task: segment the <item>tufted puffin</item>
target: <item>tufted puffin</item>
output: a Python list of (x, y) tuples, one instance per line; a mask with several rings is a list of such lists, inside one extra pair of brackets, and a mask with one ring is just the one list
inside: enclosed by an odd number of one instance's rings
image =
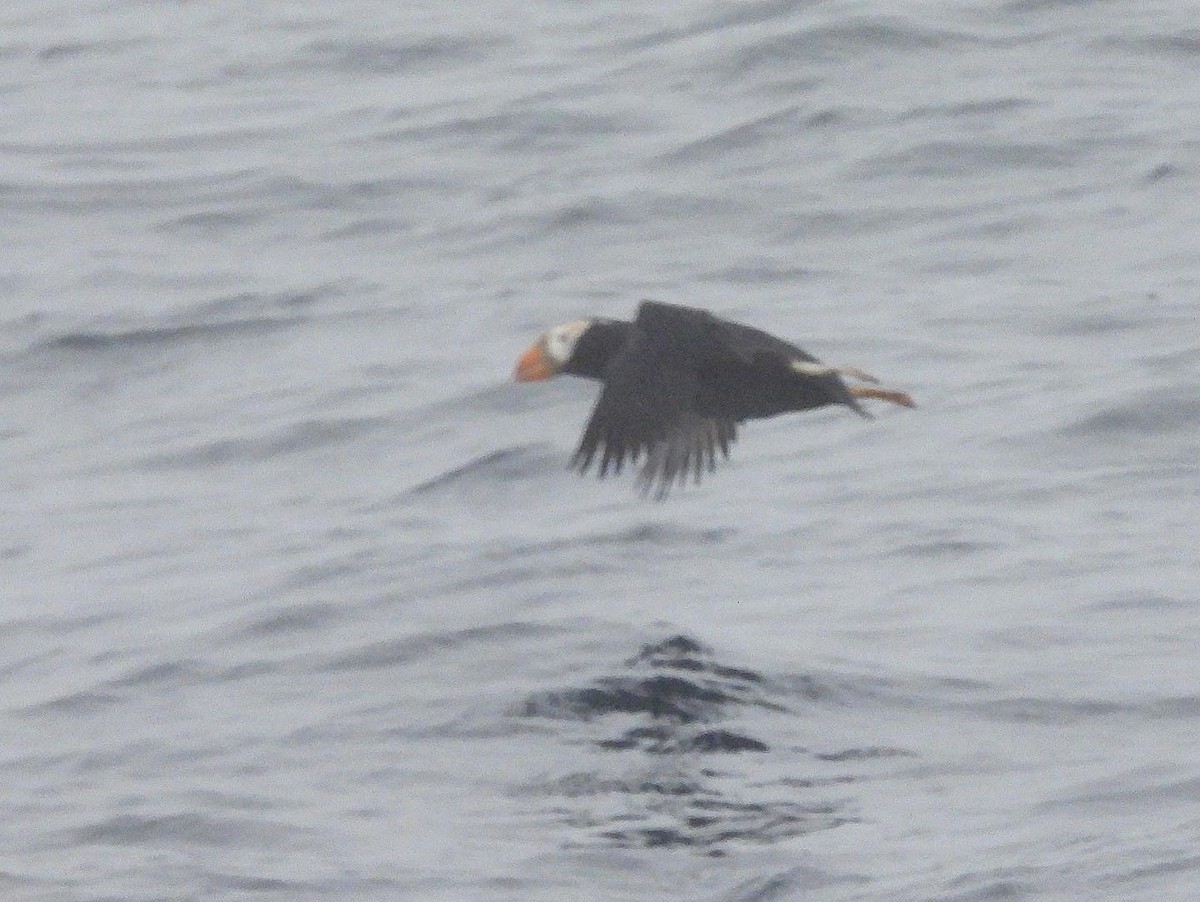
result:
[(574, 321), (551, 328), (518, 359), (515, 376), (518, 381), (536, 381), (564, 373), (603, 381), (604, 385), (570, 465), (585, 474), (594, 462), (600, 478), (645, 458), (636, 482), (643, 493), (664, 500), (673, 484), (715, 469), (718, 451), (727, 458), (739, 422), (839, 403), (869, 418), (858, 399), (875, 398), (912, 408), (915, 404), (906, 392), (874, 386), (846, 386), (843, 376), (870, 383), (879, 381), (857, 368), (827, 366), (798, 347), (758, 329), (722, 319), (702, 309), (643, 300), (633, 322), (601, 318)]

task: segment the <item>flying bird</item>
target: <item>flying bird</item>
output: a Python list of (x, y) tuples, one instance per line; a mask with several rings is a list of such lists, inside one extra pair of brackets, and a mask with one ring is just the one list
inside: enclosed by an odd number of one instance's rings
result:
[[(864, 417), (871, 417), (858, 400), (871, 397), (907, 407), (916, 406), (907, 393), (877, 386), (878, 380), (858, 368), (828, 366), (794, 345), (758, 329), (723, 319), (701, 309), (652, 301), (641, 301), (634, 322), (594, 317), (550, 328), (519, 359), (514, 377), (519, 381), (538, 381), (565, 373), (603, 381), (603, 387), (570, 465), (583, 474), (594, 464), (599, 477), (621, 472), (626, 462), (642, 465), (636, 481), (643, 494), (665, 499), (671, 487), (715, 470), (718, 454), (727, 458), (741, 421), (836, 404), (845, 405)], [(842, 376), (875, 385), (847, 386)]]

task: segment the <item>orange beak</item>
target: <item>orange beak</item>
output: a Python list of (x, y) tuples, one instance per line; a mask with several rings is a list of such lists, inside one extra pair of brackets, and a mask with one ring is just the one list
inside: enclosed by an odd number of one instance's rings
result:
[(545, 380), (555, 375), (555, 370), (539, 344), (535, 344), (522, 354), (518, 361), (515, 373), (515, 380), (523, 382)]

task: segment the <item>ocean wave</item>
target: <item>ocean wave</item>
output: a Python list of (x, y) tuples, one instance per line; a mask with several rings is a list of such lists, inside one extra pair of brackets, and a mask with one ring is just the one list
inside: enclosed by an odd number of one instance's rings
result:
[(193, 469), (241, 463), (259, 463), (285, 456), (350, 442), (367, 434), (387, 428), (391, 425), (387, 418), (355, 417), (309, 419), (280, 427), (263, 434), (211, 440), (175, 450), (155, 453), (137, 458), (135, 468), (148, 470)]
[(465, 463), (451, 468), (409, 489), (408, 494), (418, 496), (449, 490), (467, 489), (472, 490), (484, 484), (502, 483), (530, 479), (545, 471), (552, 461), (560, 459), (543, 445), (529, 445), (505, 448), (479, 456)]

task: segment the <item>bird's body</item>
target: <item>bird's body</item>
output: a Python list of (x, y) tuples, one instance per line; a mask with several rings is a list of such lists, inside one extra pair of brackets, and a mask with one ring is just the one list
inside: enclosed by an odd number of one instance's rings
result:
[(701, 309), (643, 300), (633, 322), (596, 318), (564, 324), (548, 331), (519, 360), (516, 377), (523, 382), (544, 379), (562, 373), (600, 380), (605, 384), (571, 464), (583, 474), (595, 462), (599, 476), (620, 471), (625, 463), (645, 459), (638, 479), (643, 491), (664, 498), (673, 484), (715, 468), (718, 451), (726, 457), (739, 422), (840, 403), (869, 418), (857, 398), (872, 397), (914, 407), (906, 393), (873, 387), (847, 387), (841, 375), (876, 381), (858, 369), (826, 366), (798, 347), (758, 329), (725, 320)]

